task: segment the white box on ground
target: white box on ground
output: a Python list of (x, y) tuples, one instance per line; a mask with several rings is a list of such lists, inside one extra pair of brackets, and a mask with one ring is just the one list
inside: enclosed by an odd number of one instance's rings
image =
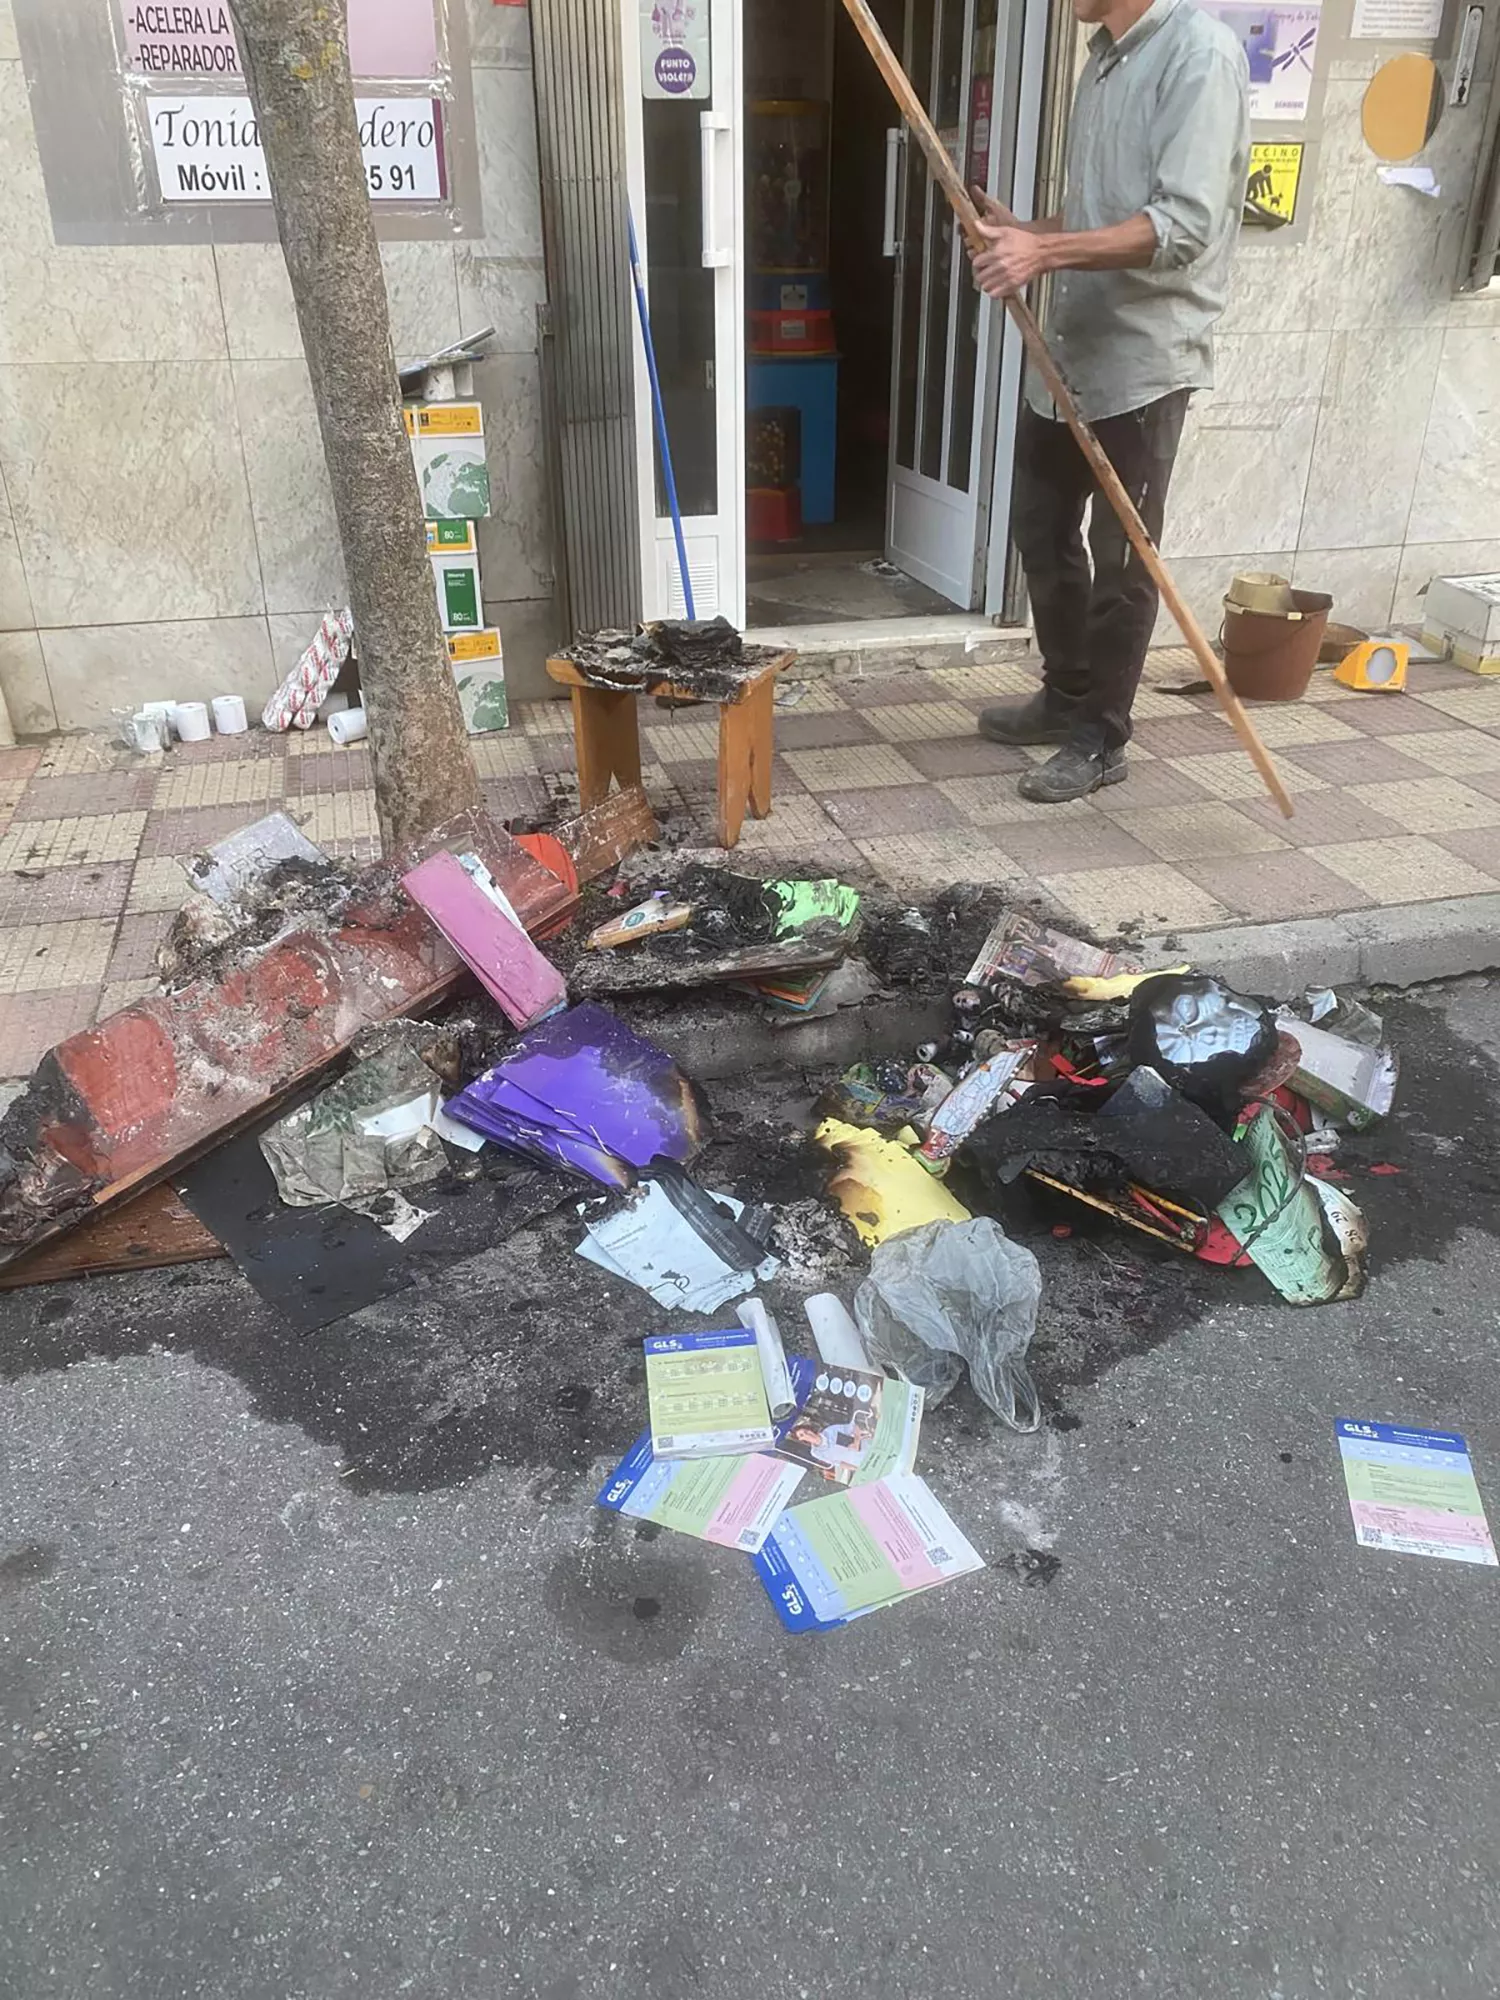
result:
[(1422, 639), (1431, 650), (1447, 654), (1470, 671), (1491, 675), (1500, 674), (1500, 572), (1470, 576), (1434, 578), (1428, 587), (1422, 618)]

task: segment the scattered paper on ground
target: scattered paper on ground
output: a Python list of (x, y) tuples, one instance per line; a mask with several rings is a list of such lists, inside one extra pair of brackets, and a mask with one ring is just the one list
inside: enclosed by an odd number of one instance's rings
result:
[[(576, 1254), (609, 1272), (641, 1287), (662, 1307), (709, 1314), (728, 1301), (752, 1291), (758, 1281), (769, 1281), (780, 1268), (777, 1258), (767, 1255), (753, 1266), (734, 1268), (694, 1228), (691, 1221), (674, 1205), (658, 1181), (643, 1182), (616, 1213), (586, 1225), (588, 1233)], [(745, 1205), (733, 1197), (707, 1191), (739, 1220)]]
[(729, 1330), (648, 1338), (644, 1343), (652, 1451), (658, 1457), (716, 1456), (754, 1451), (775, 1441), (755, 1334), (741, 1327)]
[(598, 1494), (598, 1504), (610, 1510), (658, 1523), (694, 1537), (753, 1554), (757, 1553), (804, 1475), (801, 1468), (763, 1454), (732, 1455), (695, 1461), (661, 1460), (652, 1453), (650, 1435), (643, 1433)]
[(899, 1473), (876, 1483), (831, 1494), (783, 1513), (754, 1563), (786, 1629), (797, 1631), (832, 1629), (881, 1606), (984, 1567), (982, 1560), (919, 1476)]
[(1497, 1559), (1465, 1441), (1460, 1434), (1415, 1430), (1374, 1422), (1339, 1420), (1335, 1426), (1357, 1540), (1364, 1546), (1496, 1567)]
[(828, 1369), (820, 1365), (776, 1448), (777, 1455), (838, 1485), (860, 1485), (913, 1470), (925, 1392), (911, 1383), (861, 1371)]

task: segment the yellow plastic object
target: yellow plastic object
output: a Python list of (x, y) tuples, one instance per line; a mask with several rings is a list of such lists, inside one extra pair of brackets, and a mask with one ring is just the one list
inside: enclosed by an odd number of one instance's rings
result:
[(1382, 64), (1366, 88), (1362, 101), (1361, 124), (1366, 145), (1383, 161), (1406, 161), (1419, 153), (1431, 136), (1443, 108), (1441, 78), (1434, 62), (1424, 54), (1404, 53)]
[(1335, 669), (1333, 678), (1345, 686), (1362, 691), (1403, 691), (1406, 681), (1410, 650), (1407, 644), (1384, 640), (1369, 640), (1351, 649)]
[(1107, 1003), (1129, 999), (1139, 985), (1148, 979), (1171, 975), (1187, 975), (1192, 969), (1188, 964), (1151, 971), (1140, 971), (1109, 977), (1074, 976), (1062, 981), (1061, 990), (1070, 998), (1097, 1003)]
[(903, 1231), (935, 1221), (972, 1221), (971, 1213), (949, 1193), (941, 1180), (932, 1177), (902, 1140), (918, 1143), (909, 1126), (894, 1140), (836, 1119), (827, 1119), (816, 1129), (816, 1142), (834, 1156), (837, 1169), (828, 1187), (864, 1243), (872, 1247)]

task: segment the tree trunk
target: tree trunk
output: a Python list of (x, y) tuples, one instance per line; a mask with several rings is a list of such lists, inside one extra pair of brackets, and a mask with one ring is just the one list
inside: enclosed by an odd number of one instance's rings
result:
[(388, 853), (451, 814), (482, 802), (440, 624), (426, 545), (422, 504), (402, 415), (383, 273), (369, 204), (354, 105), (343, 0), (230, 0), (309, 369), (340, 535), (367, 713), (381, 841)]

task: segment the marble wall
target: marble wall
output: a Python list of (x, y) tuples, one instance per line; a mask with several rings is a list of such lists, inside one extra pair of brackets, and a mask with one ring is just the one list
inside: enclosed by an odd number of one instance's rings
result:
[[(1300, 242), (1244, 237), (1219, 338), (1215, 389), (1194, 399), (1169, 500), (1162, 550), (1210, 637), (1219, 627), (1222, 594), (1237, 569), (1276, 569), (1300, 585), (1333, 593), (1337, 618), (1368, 628), (1413, 621), (1431, 576), (1500, 568), (1500, 297), (1453, 297), (1495, 58), (1493, 46), (1469, 107), (1446, 109), (1421, 159), (1442, 185), (1439, 200), (1381, 182), (1359, 126), (1363, 93), (1378, 64), (1403, 45), (1348, 41), (1349, 0), (1326, 0), (1310, 136), (1318, 138), (1311, 225)], [(1165, 613), (1155, 632), (1158, 644), (1179, 642)]]
[[(276, 246), (60, 247), (53, 245), (9, 0), (0, 6), (0, 550), (0, 680), (18, 732), (96, 726), (145, 698), (239, 691), (257, 706), (343, 589), (337, 541), (290, 290)], [(1351, 0), (1326, 0), (1309, 139), (1315, 142), (1310, 225), (1299, 241), (1245, 240), (1219, 342), (1218, 386), (1194, 401), (1170, 500), (1163, 548), (1205, 627), (1217, 630), (1222, 593), (1237, 568), (1273, 568), (1335, 594), (1340, 617), (1369, 627), (1413, 618), (1433, 573), (1500, 569), (1500, 297), (1455, 300), (1452, 289), (1496, 50), (1467, 109), (1446, 111), (1424, 156), (1443, 185), (1439, 201), (1381, 183), (1359, 127), (1367, 79), (1394, 46), (1347, 41)], [(396, 350), (409, 358), (492, 323), (498, 336), (475, 381), (486, 407), (495, 513), (480, 531), (487, 618), (503, 631), (511, 683), (523, 694), (547, 687), (540, 664), (557, 635), (542, 453), (535, 311), (544, 291), (527, 9), (468, 0), (484, 235), (383, 248)]]
[[(0, 6), (0, 354), (0, 681), (18, 733), (106, 725), (112, 712), (150, 698), (240, 692), (257, 709), (327, 609), (344, 601), (341, 562), (300, 338), (279, 246), (57, 247), (53, 242), (9, 0)], [(385, 244), (383, 253), (397, 356), (413, 358), (490, 324), (497, 328), (492, 354), (475, 371), (486, 413), (495, 515), (479, 529), (486, 618), (501, 628), (511, 682), (522, 694), (546, 684), (540, 665), (553, 640), (553, 578), (542, 467), (535, 309), (545, 295), (526, 8), (468, 0), (485, 234), (464, 240)]]

